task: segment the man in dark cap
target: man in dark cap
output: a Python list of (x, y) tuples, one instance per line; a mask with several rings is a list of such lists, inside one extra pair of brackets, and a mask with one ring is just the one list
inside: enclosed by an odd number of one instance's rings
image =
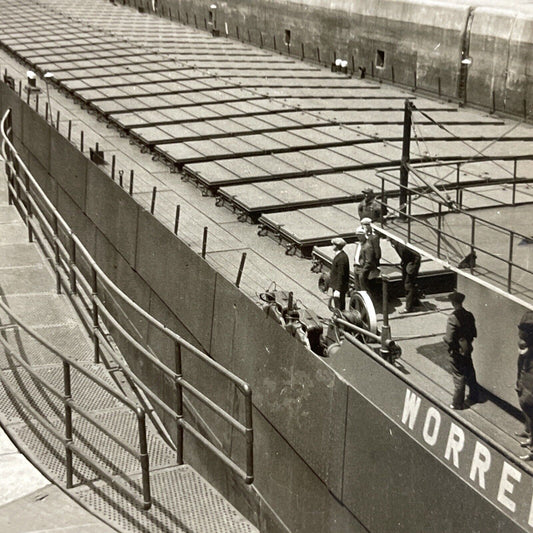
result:
[(339, 237), (332, 239), (331, 243), (334, 247), (335, 255), (331, 264), (329, 285), (333, 292), (333, 298), (334, 306), (342, 311), (345, 309), (345, 300), (349, 285), (349, 279), (350, 269), (348, 256), (343, 249), (346, 244), (345, 240)]
[(372, 188), (368, 187), (362, 190), (364, 198), (358, 205), (358, 213), (360, 220), (366, 218), (370, 218), (372, 222), (378, 221), (387, 214), (386, 206), (377, 200), (376, 201), (376, 196)]
[(402, 274), (402, 280), (404, 285), (406, 300), (404, 309), (399, 311), (401, 314), (410, 313), (415, 311), (417, 307), (421, 305), (420, 298), (420, 294), (418, 289), (417, 280), (421, 262), (421, 256), (416, 252), (401, 242), (391, 239), (390, 242), (402, 261), (400, 263)]
[(477, 337), (477, 331), (474, 317), (472, 313), (463, 308), (463, 302), (466, 296), (459, 292), (455, 291), (447, 296), (452, 304), (454, 309), (447, 322), (446, 333), (443, 339), (447, 345), (449, 353), (454, 385), (453, 401), (449, 408), (456, 409), (463, 409), (465, 398), (465, 385), (469, 386), (469, 395), (467, 400), (470, 404), (478, 402), (479, 391), (472, 359), (473, 339)]

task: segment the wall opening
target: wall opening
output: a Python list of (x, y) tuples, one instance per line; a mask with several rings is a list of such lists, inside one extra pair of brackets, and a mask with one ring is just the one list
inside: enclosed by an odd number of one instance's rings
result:
[(285, 29), (285, 34), (284, 43), (287, 45), (289, 45), (291, 40), (291, 32), (289, 29)]
[(385, 52), (382, 50), (377, 49), (376, 54), (376, 68), (384, 68), (385, 64)]

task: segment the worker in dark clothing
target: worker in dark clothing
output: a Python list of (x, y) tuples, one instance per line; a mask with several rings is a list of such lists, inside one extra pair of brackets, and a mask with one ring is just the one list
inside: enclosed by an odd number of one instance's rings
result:
[(532, 431), (533, 417), (533, 313), (527, 311), (518, 325), (519, 344), (518, 372), (516, 389), (520, 406), (525, 416), (525, 427), (524, 436), (528, 439), (521, 445), (529, 448), (528, 453), (520, 458), (528, 461), (533, 459), (533, 453), (532, 449), (533, 445)]
[(391, 240), (391, 244), (399, 256), (402, 275), (402, 281), (404, 286), (406, 298), (405, 307), (400, 313), (410, 313), (416, 310), (415, 308), (421, 305), (417, 283), (417, 279), (420, 267), (421, 257), (418, 253), (408, 247), (399, 241)]
[(374, 191), (370, 187), (363, 190), (364, 199), (358, 204), (358, 214), (361, 221), (365, 218), (370, 218), (372, 222), (378, 221), (387, 214), (387, 207), (377, 200)]
[(473, 345), (473, 339), (477, 337), (477, 332), (474, 315), (463, 308), (464, 294), (455, 291), (447, 296), (455, 309), (448, 318), (446, 332), (443, 339), (448, 348), (454, 385), (453, 401), (449, 408), (456, 409), (463, 409), (465, 398), (465, 385), (469, 386), (468, 404), (476, 403), (479, 398), (479, 391), (472, 359)]
[(348, 256), (343, 249), (346, 244), (345, 240), (341, 238), (334, 238), (331, 242), (334, 247), (335, 255), (333, 259), (330, 271), (330, 276), (329, 285), (333, 292), (333, 301), (336, 308), (342, 311), (345, 309), (345, 301), (349, 286), (349, 279), (350, 269)]

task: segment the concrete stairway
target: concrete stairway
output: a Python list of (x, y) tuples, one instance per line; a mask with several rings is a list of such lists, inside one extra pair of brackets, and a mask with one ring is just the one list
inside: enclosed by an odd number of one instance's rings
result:
[[(74, 456), (74, 479), (69, 494), (83, 506), (119, 531), (182, 532), (252, 532), (257, 530), (198, 474), (188, 465), (177, 466), (175, 452), (148, 421), (147, 430), (153, 504), (149, 511), (142, 510), (103, 480), (90, 465)], [(6, 182), (3, 175), (0, 184), (0, 290), (2, 301), (20, 319), (60, 351), (121, 393), (134, 400), (134, 396), (117, 373), (113, 376), (104, 366), (93, 364), (93, 347), (67, 296), (56, 294), (53, 272), (35, 244), (27, 242), (27, 231), (14, 206), (7, 205)], [(3, 343), (0, 349), (0, 423), (24, 454), (50, 479), (63, 488), (66, 482), (65, 453), (63, 445), (27, 410), (10, 394), (9, 386), (20, 395), (62, 435), (66, 429), (63, 402), (44, 387), (15, 359), (12, 353), (18, 353), (35, 373), (63, 394), (63, 365), (60, 359), (31, 336), (15, 325), (6, 313), (0, 311), (0, 333)], [(82, 416), (73, 413), (73, 442), (120, 484), (141, 494), (141, 470), (139, 461)], [(72, 397), (74, 402), (134, 449), (138, 449), (139, 438), (135, 414), (114, 397), (72, 367)]]

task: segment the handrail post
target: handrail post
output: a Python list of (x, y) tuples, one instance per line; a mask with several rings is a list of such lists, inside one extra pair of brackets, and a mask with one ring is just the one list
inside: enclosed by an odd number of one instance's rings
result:
[(53, 230), (54, 234), (53, 238), (54, 242), (54, 267), (56, 275), (56, 290), (57, 294), (61, 294), (62, 290), (61, 289), (60, 259), (59, 239), (58, 232), (58, 222), (57, 213), (54, 213), (53, 218)]
[(184, 433), (182, 424), (183, 414), (183, 390), (181, 385), (182, 373), (182, 362), (181, 345), (175, 340), (175, 386), (177, 395), (176, 400), (176, 444), (177, 462), (179, 465), (183, 464), (183, 453)]
[(148, 510), (151, 506), (151, 494), (149, 472), (149, 460), (146, 431), (145, 412), (139, 408), (137, 414), (139, 434), (139, 438), (140, 460), (142, 475), (143, 507), (144, 510)]
[(99, 365), (100, 361), (100, 357), (99, 340), (98, 334), (99, 328), (99, 316), (97, 300), (97, 274), (96, 270), (93, 265), (91, 268), (91, 288), (92, 292), (91, 296), (92, 308), (92, 319), (93, 333), (94, 355), (94, 363)]
[(407, 240), (410, 241), (411, 239), (411, 229), (412, 215), (411, 217), (412, 211), (412, 194), (411, 190), (408, 190), (408, 205), (407, 226)]
[(76, 259), (76, 246), (72, 232), (69, 235), (69, 268), (70, 287), (72, 295), (77, 293), (77, 288), (76, 273), (74, 268)]
[(72, 409), (69, 403), (72, 399), (70, 366), (67, 361), (63, 361), (64, 393), (65, 419), (65, 435), (66, 443), (65, 447), (66, 459), (66, 484), (67, 488), (73, 488), (73, 471), (72, 452), (70, 445), (72, 442)]
[(510, 230), (509, 238), (510, 236), (509, 243), (509, 248), (508, 271), (507, 286), (507, 290), (511, 295), (512, 283), (513, 252), (514, 242), (514, 232)]
[(390, 354), (388, 344), (391, 338), (391, 335), (389, 323), (388, 295), (388, 276), (382, 276), (382, 307), (383, 321), (381, 333), (381, 341), (380, 354), (385, 360), (390, 362)]
[(459, 206), (460, 204), (459, 192), (460, 188), (460, 169), (461, 163), (459, 162), (457, 163), (456, 178), (456, 202)]
[(512, 205), (514, 206), (516, 202), (516, 195), (517, 175), (517, 160), (515, 157), (513, 167), (513, 176), (512, 197)]
[(246, 477), (245, 482), (249, 484), (253, 482), (254, 476), (253, 451), (253, 416), (252, 391), (248, 386), (243, 392), (245, 397), (245, 415), (246, 437)]
[[(471, 229), (471, 240), (470, 253), (473, 255), (475, 252), (475, 225), (476, 219), (473, 215), (471, 219), (472, 220)], [(470, 261), (470, 273), (473, 274), (474, 272), (474, 260)]]
[(441, 252), (442, 230), (442, 205), (443, 204), (439, 203), (438, 208), (437, 229), (437, 257), (440, 258), (441, 256)]
[(33, 233), (31, 220), (32, 216), (32, 206), (30, 198), (31, 193), (30, 188), (30, 180), (29, 176), (25, 171), (26, 184), (25, 182), (26, 188), (25, 192), (26, 196), (26, 220), (28, 232), (28, 239), (30, 243), (33, 242)]

